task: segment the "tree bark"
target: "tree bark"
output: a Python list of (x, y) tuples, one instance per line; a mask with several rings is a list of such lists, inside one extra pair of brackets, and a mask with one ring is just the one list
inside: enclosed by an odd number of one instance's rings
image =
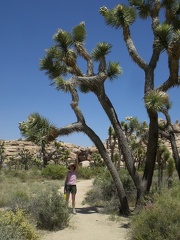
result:
[(153, 175), (156, 158), (158, 142), (158, 118), (157, 113), (151, 112), (149, 112), (150, 123), (149, 126), (149, 133), (147, 149), (146, 162), (143, 177), (143, 184), (147, 193), (151, 190), (150, 189), (152, 182)]

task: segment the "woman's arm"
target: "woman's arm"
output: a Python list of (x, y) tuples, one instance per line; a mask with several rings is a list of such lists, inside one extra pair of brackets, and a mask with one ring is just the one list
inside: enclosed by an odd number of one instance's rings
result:
[(78, 159), (78, 154), (76, 154), (75, 167), (76, 171), (78, 171), (79, 162)]

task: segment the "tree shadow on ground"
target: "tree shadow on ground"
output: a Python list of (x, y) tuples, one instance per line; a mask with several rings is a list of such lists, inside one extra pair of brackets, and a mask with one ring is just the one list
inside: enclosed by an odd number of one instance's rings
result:
[(76, 208), (76, 212), (80, 214), (90, 214), (97, 213), (98, 212), (96, 207), (85, 207), (81, 208)]
[(122, 223), (120, 227), (122, 228), (129, 229), (130, 227), (130, 223), (123, 223), (123, 225)]

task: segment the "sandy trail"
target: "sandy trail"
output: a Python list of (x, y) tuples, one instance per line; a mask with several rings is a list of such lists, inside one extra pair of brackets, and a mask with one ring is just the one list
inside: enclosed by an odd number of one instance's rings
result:
[(95, 208), (90, 207), (87, 205), (82, 205), (82, 201), (83, 201), (86, 193), (92, 186), (92, 180), (82, 180), (77, 182), (77, 186), (78, 190), (76, 198), (76, 208), (77, 214), (72, 216), (70, 223), (68, 228), (59, 231), (46, 233), (42, 238), (42, 240), (83, 240), (84, 238), (87, 240), (123, 240), (128, 239), (126, 235), (127, 235), (128, 229), (124, 227), (128, 223), (128, 219), (124, 218), (118, 222), (109, 220), (108, 215), (97, 213)]

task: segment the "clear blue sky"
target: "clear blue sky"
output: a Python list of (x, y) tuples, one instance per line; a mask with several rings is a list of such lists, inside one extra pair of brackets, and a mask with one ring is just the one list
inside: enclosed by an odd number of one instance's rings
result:
[[(108, 58), (114, 61), (118, 61), (123, 69), (123, 73), (121, 77), (113, 82), (106, 83), (107, 93), (116, 109), (120, 121), (124, 120), (126, 116), (137, 116), (141, 121), (148, 120), (143, 101), (144, 73), (133, 63), (128, 54), (123, 41), (121, 30), (116, 30), (106, 26), (104, 20), (99, 13), (99, 8), (104, 5), (111, 8), (120, 3), (128, 1), (108, 0), (67, 0), (63, 1), (57, 0), (0, 0), (0, 28), (1, 32), (0, 43), (0, 67), (1, 71), (0, 78), (0, 139), (5, 140), (15, 140), (22, 137), (18, 127), (18, 122), (25, 121), (30, 114), (34, 112), (38, 112), (59, 127), (69, 124), (77, 120), (70, 106), (70, 95), (56, 91), (53, 87), (50, 86), (50, 82), (44, 72), (39, 70), (39, 59), (44, 57), (46, 49), (53, 45), (52, 37), (56, 32), (58, 28), (69, 31), (76, 25), (84, 20), (87, 30), (87, 38), (86, 47), (90, 51), (95, 47), (96, 43), (105, 41), (113, 45), (112, 51)], [(103, 142), (107, 139), (108, 128), (110, 124), (95, 96), (91, 94), (86, 95), (80, 94), (80, 107), (86, 118), (87, 124), (99, 135)], [(138, 21), (132, 28), (132, 36), (138, 51), (145, 60), (148, 61), (151, 53), (152, 39), (150, 27), (150, 23), (147, 23)], [(157, 70), (155, 74), (156, 87), (167, 78), (168, 72), (166, 54), (163, 54), (160, 59)], [(59, 140), (81, 146), (91, 146), (93, 144), (86, 135), (80, 133), (60, 138)], [(173, 105), (170, 112), (173, 122), (180, 117), (179, 105), (180, 101), (179, 89), (175, 88), (169, 92)]]

